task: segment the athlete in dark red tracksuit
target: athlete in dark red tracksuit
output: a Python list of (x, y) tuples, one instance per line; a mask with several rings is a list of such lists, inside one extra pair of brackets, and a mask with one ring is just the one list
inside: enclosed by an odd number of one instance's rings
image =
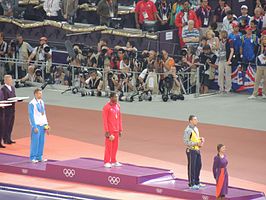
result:
[(122, 132), (122, 123), (120, 109), (120, 105), (117, 103), (118, 99), (118, 95), (114, 92), (112, 92), (110, 96), (110, 101), (104, 106), (103, 111), (103, 118), (105, 134), (106, 139), (105, 140), (105, 150), (104, 161), (104, 165), (106, 168), (110, 168), (113, 166), (118, 167), (122, 165), (116, 160), (116, 156), (118, 148), (118, 137), (121, 136)]

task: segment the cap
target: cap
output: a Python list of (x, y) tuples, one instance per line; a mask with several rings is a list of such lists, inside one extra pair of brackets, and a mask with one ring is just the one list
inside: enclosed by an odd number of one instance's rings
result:
[(242, 5), (241, 8), (242, 9), (247, 9), (248, 11), (248, 7), (246, 5)]

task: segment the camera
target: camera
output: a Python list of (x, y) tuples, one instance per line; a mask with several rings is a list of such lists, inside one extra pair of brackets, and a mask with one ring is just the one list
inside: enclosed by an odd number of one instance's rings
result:
[(42, 72), (41, 69), (36, 69), (35, 71), (35, 75), (38, 76), (42, 76)]
[(134, 100), (134, 96), (136, 95), (124, 95), (124, 94), (122, 91), (119, 96), (119, 101), (133, 102)]
[(162, 92), (162, 100), (165, 102), (167, 102), (169, 98), (170, 92), (172, 90), (174, 81), (174, 78), (172, 74), (170, 74), (166, 77), (165, 77), (162, 83), (160, 91)]
[(149, 90), (147, 91), (142, 92), (139, 96), (139, 101), (144, 101), (142, 100), (148, 101), (152, 101), (152, 92)]
[(158, 54), (157, 57), (157, 61), (161, 61), (162, 59), (162, 55)]
[(12, 51), (13, 50), (14, 51), (17, 47), (18, 43), (19, 44), (18, 40), (14, 39), (10, 41), (10, 46)]
[(82, 97), (87, 96), (95, 96), (95, 92), (96, 91), (92, 90), (87, 91), (83, 90), (82, 89), (81, 94)]
[(45, 53), (49, 53), (51, 49), (49, 46), (45, 46), (43, 49)]

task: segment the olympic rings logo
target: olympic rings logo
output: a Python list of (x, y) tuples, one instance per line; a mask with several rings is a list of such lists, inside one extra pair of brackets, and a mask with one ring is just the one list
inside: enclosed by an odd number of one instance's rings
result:
[(109, 175), (108, 180), (111, 185), (118, 185), (120, 182), (121, 181), (119, 177), (116, 177), (110, 176)]
[(63, 174), (68, 178), (73, 178), (75, 175), (75, 170), (74, 169), (70, 169), (64, 168), (63, 170)]
[(202, 194), (202, 199), (204, 200), (208, 200), (209, 198), (209, 196), (203, 195)]

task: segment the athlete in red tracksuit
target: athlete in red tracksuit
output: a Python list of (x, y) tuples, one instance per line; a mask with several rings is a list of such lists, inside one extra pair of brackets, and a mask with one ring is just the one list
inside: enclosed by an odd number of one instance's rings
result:
[(116, 93), (112, 92), (110, 96), (110, 101), (104, 106), (103, 111), (103, 118), (105, 134), (106, 139), (105, 140), (105, 145), (104, 166), (110, 169), (113, 165), (117, 167), (122, 165), (116, 160), (116, 156), (118, 148), (118, 137), (121, 136), (122, 132), (122, 123), (120, 109), (120, 105), (116, 102), (118, 101), (118, 97)]

